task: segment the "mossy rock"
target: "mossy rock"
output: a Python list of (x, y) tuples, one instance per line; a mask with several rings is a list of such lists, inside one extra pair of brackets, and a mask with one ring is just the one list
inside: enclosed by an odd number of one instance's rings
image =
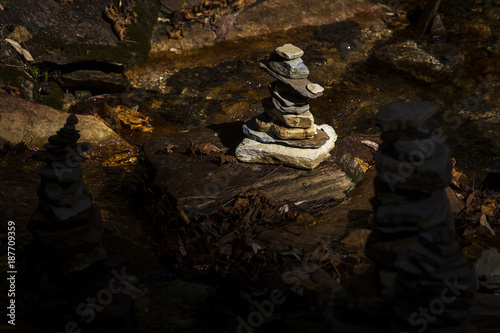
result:
[[(136, 22), (127, 26), (126, 37), (127, 41), (120, 41), (113, 31), (113, 22), (106, 21), (103, 14), (107, 6), (113, 3), (120, 13), (125, 5), (123, 1), (119, 7), (119, 1), (104, 0), (86, 1), (71, 4), (65, 3), (59, 3), (41, 4), (37, 1), (22, 0), (19, 3), (15, 2), (9, 12), (9, 16), (0, 17), (0, 25), (5, 22), (23, 26), (31, 32), (32, 38), (23, 44), (35, 59), (35, 63), (54, 64), (60, 66), (86, 63), (86, 69), (94, 65), (96, 70), (104, 63), (115, 65), (124, 71), (134, 65), (147, 62), (150, 46), (150, 39), (153, 28), (157, 21), (158, 11), (158, 1), (136, 0), (133, 9)], [(40, 15), (34, 20), (31, 16), (30, 11), (43, 11), (45, 15)], [(68, 4), (72, 10), (67, 10)]]
[(43, 83), (45, 87), (44, 91), (48, 91), (46, 95), (39, 95), (39, 102), (44, 105), (49, 106), (55, 109), (62, 110), (64, 101), (64, 93), (60, 86), (54, 82), (47, 82)]
[(0, 87), (10, 86), (19, 89), (22, 97), (29, 100), (33, 98), (35, 84), (35, 80), (31, 77), (24, 71), (16, 67), (12, 67), (4, 64), (0, 64)]

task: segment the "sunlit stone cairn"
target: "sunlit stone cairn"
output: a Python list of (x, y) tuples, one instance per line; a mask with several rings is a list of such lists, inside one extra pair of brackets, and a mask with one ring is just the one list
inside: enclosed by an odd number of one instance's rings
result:
[(54, 135), (48, 138), (49, 143), (44, 145), (45, 151), (36, 152), (32, 157), (38, 161), (43, 161), (48, 164), (37, 172), (41, 177), (41, 183), (38, 192), (40, 198), (38, 210), (33, 214), (29, 222), (29, 228), (37, 240), (42, 250), (54, 255), (55, 259), (60, 261), (66, 271), (73, 271), (82, 269), (96, 261), (105, 257), (106, 253), (101, 247), (101, 237), (104, 230), (99, 208), (92, 200), (82, 176), (82, 170), (80, 164), (87, 158), (80, 154), (88, 150), (92, 147), (88, 142), (77, 143), (80, 135), (74, 126), (78, 123), (77, 117), (73, 114), (68, 117), (65, 125)]
[(300, 168), (311, 169), (330, 156), (329, 152), (334, 146), (337, 136), (333, 128), (325, 124), (316, 126), (307, 99), (320, 97), (324, 89), (319, 85), (311, 82), (307, 79), (309, 72), (301, 57), (304, 53), (301, 49), (291, 44), (285, 44), (274, 51), (268, 60), (263, 61), (259, 64), (265, 71), (278, 80), (269, 84), (271, 97), (263, 100), (264, 112), (243, 125), (243, 131), (247, 138), (236, 148), (236, 156), (240, 161), (254, 163), (283, 164)]
[(374, 228), (367, 242), (366, 253), (375, 263), (380, 278), (382, 294), (394, 307), (393, 332), (474, 332), (466, 328), (471, 317), (471, 301), (475, 291), (474, 278), (461, 254), (459, 245), (455, 238), (454, 223), (445, 189), (451, 181), (451, 166), (450, 152), (438, 123), (433, 117), (438, 107), (430, 102), (395, 102), (382, 108), (375, 119), (383, 132), (381, 137), (384, 141), (379, 150), (376, 161), (377, 177), (375, 181), (376, 200), (373, 224)]

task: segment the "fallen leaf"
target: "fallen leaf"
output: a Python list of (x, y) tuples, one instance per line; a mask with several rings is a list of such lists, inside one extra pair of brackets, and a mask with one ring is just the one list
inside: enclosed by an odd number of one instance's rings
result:
[(236, 157), (231, 155), (220, 155), (221, 163), (222, 164), (227, 163), (234, 164), (238, 164), (238, 161)]
[(466, 202), (466, 211), (467, 213), (473, 210), (472, 206), (471, 205), (475, 196), (479, 191), (477, 190), (475, 190), (467, 197)]
[(487, 228), (492, 234), (494, 236), (496, 235), (495, 231), (492, 229), (488, 221), (487, 220), (486, 215), (483, 213), (480, 218), (480, 225), (481, 225)]
[(364, 173), (365, 172), (370, 168), (370, 165), (359, 158), (355, 157), (355, 159), (361, 167)]
[(481, 208), (481, 212), (487, 216), (495, 216), (496, 214), (497, 205), (496, 200), (492, 199), (485, 199), (482, 203)]
[(460, 179), (463, 175), (463, 173), (455, 169), (455, 166), (456, 162), (455, 158), (451, 158), (452, 166), (452, 172), (451, 170), (452, 177), (451, 184), (457, 188), (462, 188), (461, 186), (461, 182), (462, 183)]
[(0, 6), (0, 10), (4, 11), (3, 10), (5, 9), (3, 5), (1, 3)]
[(34, 60), (30, 53), (25, 49), (23, 49), (19, 43), (11, 39), (6, 38), (5, 41), (7, 42), (19, 53), (27, 60), (25, 61), (30, 61), (28, 62), (34, 61)]
[(162, 154), (160, 153), (168, 154), (172, 154), (174, 148), (178, 148), (178, 146), (170, 144), (168, 144), (163, 147), (163, 148), (158, 149), (155, 153), (156, 154)]

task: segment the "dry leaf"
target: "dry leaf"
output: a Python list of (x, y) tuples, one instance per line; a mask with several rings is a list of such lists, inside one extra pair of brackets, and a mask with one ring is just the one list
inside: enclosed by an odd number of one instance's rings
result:
[(158, 149), (155, 153), (156, 154), (164, 153), (165, 154), (172, 154), (174, 148), (178, 148), (178, 146), (170, 144), (166, 144), (163, 148)]
[(234, 164), (238, 164), (238, 161), (236, 157), (235, 156), (227, 155), (220, 155), (221, 163), (221, 164), (228, 163)]
[(486, 215), (483, 213), (480, 218), (480, 224), (488, 229), (492, 234), (494, 236), (496, 235), (495, 231), (492, 229), (488, 221), (487, 220)]
[(481, 208), (481, 212), (487, 216), (495, 216), (496, 214), (497, 205), (496, 200), (492, 199), (485, 199), (482, 203)]
[(25, 58), (25, 60), (30, 62), (34, 60), (30, 53), (25, 49), (23, 49), (19, 43), (11, 39), (6, 38), (5, 41), (9, 43), (13, 48)]
[(1, 3), (0, 6), (0, 10), (4, 11), (3, 10), (5, 9), (3, 5)]
[(455, 158), (451, 158), (452, 166), (452, 172), (451, 170), (452, 177), (451, 184), (458, 188), (461, 188), (461, 183), (460, 179), (462, 176), (462, 172), (457, 171), (455, 168), (456, 161)]
[(359, 164), (361, 167), (364, 173), (365, 172), (370, 168), (370, 165), (359, 158), (355, 157), (355, 159)]

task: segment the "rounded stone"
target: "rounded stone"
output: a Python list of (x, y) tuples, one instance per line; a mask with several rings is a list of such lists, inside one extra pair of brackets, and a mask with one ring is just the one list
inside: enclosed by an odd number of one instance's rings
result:
[(324, 89), (321, 85), (313, 83), (311, 83), (306, 85), (307, 91), (308, 89), (311, 93), (316, 94), (322, 93), (324, 90)]

